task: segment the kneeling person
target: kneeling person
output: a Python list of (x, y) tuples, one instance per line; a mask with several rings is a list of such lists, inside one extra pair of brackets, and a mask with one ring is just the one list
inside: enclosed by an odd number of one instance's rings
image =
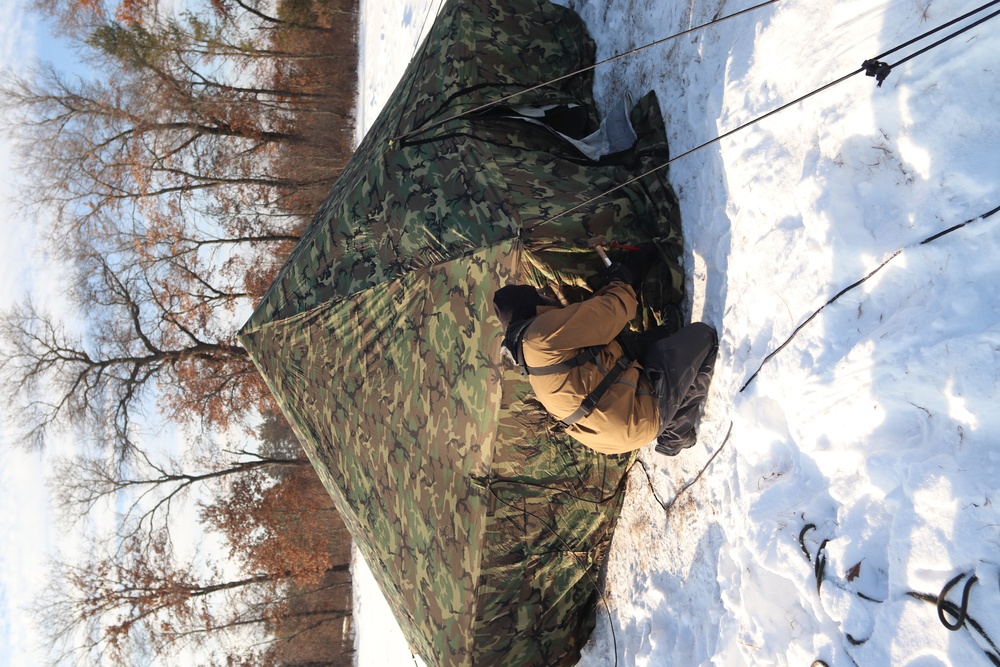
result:
[(494, 293), (494, 309), (506, 330), (503, 344), (527, 376), (536, 396), (551, 416), (565, 424), (567, 434), (600, 453), (613, 454), (636, 450), (657, 439), (657, 450), (670, 456), (695, 443), (694, 424), (709, 387), (717, 344), (714, 329), (698, 322), (673, 333), (661, 326), (625, 342), (620, 335), (636, 314), (637, 304), (634, 287), (619, 279), (614, 279), (587, 300), (562, 307), (548, 303), (533, 286), (509, 285)]

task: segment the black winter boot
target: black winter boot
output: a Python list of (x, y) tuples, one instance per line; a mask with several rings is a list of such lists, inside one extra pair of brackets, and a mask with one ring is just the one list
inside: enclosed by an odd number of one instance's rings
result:
[(695, 445), (697, 440), (696, 430), (692, 429), (680, 436), (669, 436), (666, 434), (661, 434), (657, 439), (656, 452), (668, 456), (676, 456), (683, 450), (691, 447)]

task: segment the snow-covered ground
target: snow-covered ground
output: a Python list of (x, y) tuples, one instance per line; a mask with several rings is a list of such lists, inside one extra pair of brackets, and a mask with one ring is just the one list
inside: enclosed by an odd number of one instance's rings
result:
[[(909, 593), (937, 596), (952, 577), (968, 573), (946, 596), (957, 604), (972, 573), (979, 577), (969, 594), (968, 615), (1000, 645), (1000, 264), (1000, 213), (925, 244), (919, 241), (1000, 206), (1000, 20), (999, 16), (893, 70), (881, 88), (862, 73), (673, 164), (670, 173), (681, 200), (692, 316), (715, 325), (722, 336), (715, 381), (695, 449), (671, 460), (646, 451), (633, 474), (607, 573), (606, 601), (580, 665), (809, 665), (821, 659), (833, 667), (989, 665), (989, 645), (969, 624), (952, 633), (939, 622), (935, 606)], [(858, 69), (862, 62), (981, 5), (978, 0), (784, 0), (598, 69), (596, 99), (605, 106), (626, 90), (637, 96), (656, 89), (675, 156)], [(755, 1), (563, 0), (584, 16), (603, 58), (752, 6)], [(440, 0), (363, 0), (361, 120), (370, 124), (404, 68)], [(372, 589), (359, 586), (359, 664), (400, 665), (414, 662)], [(880, 271), (818, 314), (741, 390), (766, 357), (827, 301), (901, 250)], [(892, 64), (951, 30), (885, 58)], [(661, 508), (705, 468), (697, 481), (665, 511)], [(816, 561), (825, 562), (818, 593)]]

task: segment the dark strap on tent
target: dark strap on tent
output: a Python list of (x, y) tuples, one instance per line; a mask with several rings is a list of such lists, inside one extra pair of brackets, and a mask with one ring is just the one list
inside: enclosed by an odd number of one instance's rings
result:
[(515, 363), (522, 375), (528, 375), (528, 368), (524, 361), (522, 349), (522, 341), (524, 333), (528, 326), (533, 322), (534, 318), (527, 319), (518, 321), (511, 324), (506, 331), (502, 344), (511, 354)]
[[(595, 360), (605, 346), (594, 346), (586, 348), (571, 359), (544, 367), (529, 367), (524, 361), (522, 346), (522, 341), (525, 331), (535, 318), (530, 318), (512, 324), (506, 332), (503, 343), (511, 352), (521, 372), (526, 375), (541, 376), (563, 373)], [(601, 399), (612, 385), (633, 362), (632, 348), (623, 333), (616, 337), (623, 350), (623, 354), (594, 390), (586, 397), (580, 407), (570, 415), (559, 421), (568, 427), (592, 413)]]
[[(544, 376), (568, 372), (597, 358), (605, 346), (599, 345), (582, 349), (576, 356), (567, 360), (546, 366), (529, 366), (525, 363), (522, 348), (522, 341), (525, 332), (535, 318), (531, 318), (516, 322), (510, 325), (505, 335), (503, 344), (511, 353), (522, 375)], [(631, 343), (625, 339), (625, 330), (615, 338), (628, 355)]]
[(603, 346), (594, 346), (585, 349), (574, 357), (568, 360), (554, 364), (540, 367), (524, 366), (528, 374), (534, 376), (543, 376), (568, 372), (573, 369), (583, 365), (595, 359), (603, 348)]
[(580, 407), (570, 415), (560, 421), (566, 426), (570, 426), (592, 413), (601, 399), (608, 390), (631, 364), (633, 360), (625, 353), (606, 375), (594, 390), (584, 400)]

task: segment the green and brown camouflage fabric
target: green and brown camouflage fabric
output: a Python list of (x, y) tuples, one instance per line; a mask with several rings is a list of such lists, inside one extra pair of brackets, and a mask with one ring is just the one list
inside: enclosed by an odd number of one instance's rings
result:
[[(593, 163), (543, 127), (481, 113), (456, 118), (457, 114), (593, 63), (594, 45), (574, 12), (541, 0), (452, 0), (446, 3), (421, 50), (243, 331), (241, 339), (293, 427), (373, 571), (414, 651), (430, 665), (508, 665), (545, 667), (574, 664), (594, 624), (597, 580), (609, 547), (633, 456), (600, 456), (567, 437), (532, 398), (528, 384), (500, 360), (501, 327), (492, 312), (492, 292), (511, 281), (529, 282), (571, 301), (587, 295), (586, 278), (600, 269), (600, 260), (585, 244), (595, 234), (628, 243), (657, 238), (666, 260), (645, 287), (636, 328), (649, 326), (662, 305), (682, 298), (681, 235), (676, 199), (661, 171), (602, 195), (667, 160), (666, 140), (655, 97), (644, 96), (630, 113), (640, 141), (634, 150)], [(515, 105), (579, 104), (592, 110), (591, 77), (585, 73), (518, 97)]]

